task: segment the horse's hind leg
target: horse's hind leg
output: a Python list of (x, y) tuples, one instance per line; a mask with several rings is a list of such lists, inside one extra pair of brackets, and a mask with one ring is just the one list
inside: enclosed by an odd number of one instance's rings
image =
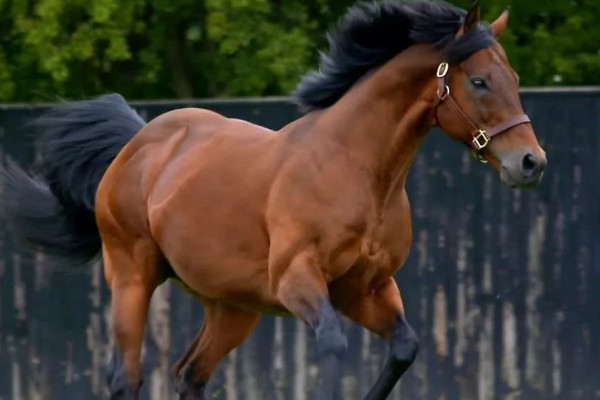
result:
[(176, 390), (182, 400), (205, 400), (204, 392), (206, 384), (219, 363), (229, 352), (243, 341), (253, 329), (260, 318), (260, 314), (248, 311), (241, 310), (220, 304), (214, 303), (207, 303), (204, 307), (205, 314), (202, 327), (193, 344), (175, 367)]
[(161, 280), (161, 255), (156, 245), (150, 238), (138, 238), (127, 241), (114, 241), (104, 238), (103, 253), (106, 274), (112, 294), (112, 329), (115, 343), (110, 364), (107, 373), (107, 377), (112, 400), (133, 400), (137, 398), (142, 379), (141, 374), (141, 351), (147, 312), (152, 295)]

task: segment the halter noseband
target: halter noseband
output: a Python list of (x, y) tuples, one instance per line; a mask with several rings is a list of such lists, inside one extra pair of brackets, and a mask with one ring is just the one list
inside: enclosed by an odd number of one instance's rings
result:
[(472, 134), (473, 138), (471, 143), (474, 149), (473, 154), (481, 163), (487, 163), (481, 152), (488, 144), (493, 137), (510, 129), (518, 125), (526, 123), (530, 123), (530, 119), (526, 114), (516, 115), (497, 125), (488, 130), (480, 129), (466, 113), (461, 108), (452, 96), (451, 93), (448, 79), (449, 65), (447, 62), (442, 62), (438, 67), (436, 74), (438, 81), (438, 85), (437, 94), (439, 101), (434, 110), (436, 121), (438, 121), (437, 114), (438, 107), (443, 103), (447, 104), (463, 121), (473, 129)]

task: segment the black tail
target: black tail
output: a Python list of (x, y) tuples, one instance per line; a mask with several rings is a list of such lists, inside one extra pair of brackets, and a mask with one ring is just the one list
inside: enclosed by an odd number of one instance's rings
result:
[(44, 252), (77, 262), (84, 262), (97, 255), (101, 247), (100, 238), (94, 215), (96, 190), (103, 175), (110, 164), (123, 147), (145, 124), (142, 118), (128, 105), (123, 97), (117, 94), (109, 94), (90, 101), (68, 103), (55, 107), (33, 123), (42, 133), (42, 163), (39, 171), (32, 176), (9, 160), (2, 172), (4, 183), (4, 192), (1, 200), (6, 221), (11, 232)]

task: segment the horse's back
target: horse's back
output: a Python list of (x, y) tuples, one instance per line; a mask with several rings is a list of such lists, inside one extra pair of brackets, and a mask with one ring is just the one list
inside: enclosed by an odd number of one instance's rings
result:
[(152, 120), (134, 136), (132, 140), (125, 146), (112, 163), (105, 174), (98, 192), (100, 198), (107, 187), (116, 187), (117, 182), (127, 181), (131, 184), (135, 182), (141, 183), (140, 191), (145, 199), (152, 194), (157, 195), (157, 187), (170, 186), (173, 182), (171, 174), (186, 173), (182, 169), (190, 170), (201, 169), (203, 165), (226, 160), (235, 152), (248, 147), (247, 143), (264, 141), (272, 131), (240, 120), (230, 119), (210, 110), (195, 108), (182, 108), (165, 113)]
[[(151, 208), (159, 206), (188, 187), (203, 186), (205, 195), (218, 188), (230, 190), (237, 184), (247, 183), (248, 174), (253, 174), (252, 184), (257, 185), (256, 173), (268, 156), (269, 145), (273, 136), (273, 131), (241, 120), (227, 118), (211, 111), (199, 109), (181, 109), (164, 115), (151, 122), (148, 126), (152, 130), (145, 135), (151, 140), (158, 138), (158, 142), (148, 154), (148, 163), (160, 166), (152, 178), (152, 182), (147, 189), (148, 202)], [(243, 192), (244, 187), (236, 187), (236, 194)]]

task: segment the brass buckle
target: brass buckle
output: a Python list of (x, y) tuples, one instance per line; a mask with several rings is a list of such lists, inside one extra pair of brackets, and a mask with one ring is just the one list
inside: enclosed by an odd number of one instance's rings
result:
[(446, 76), (448, 72), (449, 68), (449, 64), (446, 62), (441, 62), (443, 63), (439, 64), (436, 74), (436, 75), (438, 78), (442, 78)]
[(487, 136), (485, 130), (479, 130), (477, 135), (474, 137), (472, 141), (475, 146), (476, 150), (479, 151), (485, 148), (489, 142), (490, 140)]

